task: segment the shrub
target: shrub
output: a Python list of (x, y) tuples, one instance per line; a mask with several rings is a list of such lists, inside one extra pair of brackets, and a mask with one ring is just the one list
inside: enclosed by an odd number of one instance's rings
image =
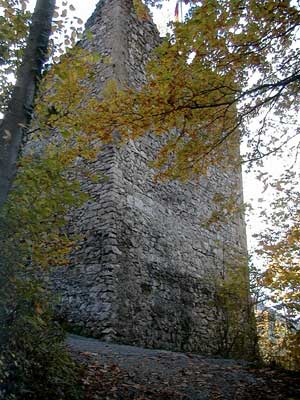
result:
[(1, 345), (0, 362), (0, 399), (11, 400), (79, 400), (82, 396), (79, 384), (79, 371), (67, 352), (64, 341), (65, 337), (62, 329), (54, 319), (49, 295), (38, 280), (28, 277), (17, 277), (11, 266), (8, 271), (2, 268), (0, 280), (0, 341)]

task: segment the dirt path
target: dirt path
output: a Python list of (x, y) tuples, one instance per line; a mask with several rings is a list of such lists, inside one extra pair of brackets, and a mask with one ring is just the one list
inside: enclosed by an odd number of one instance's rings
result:
[(268, 369), (255, 369), (248, 363), (241, 361), (212, 358), (207, 358), (194, 354), (145, 349), (131, 346), (112, 344), (88, 338), (71, 335), (68, 339), (68, 344), (76, 358), (87, 366), (86, 385), (89, 391), (87, 399), (127, 399), (142, 400), (146, 399), (177, 400), (251, 400), (300, 400), (300, 375), (292, 375)]

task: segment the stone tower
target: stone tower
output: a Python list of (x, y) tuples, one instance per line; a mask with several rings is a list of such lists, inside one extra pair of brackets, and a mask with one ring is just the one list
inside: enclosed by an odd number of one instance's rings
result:
[[(149, 347), (198, 352), (205, 354), (216, 353), (220, 347), (220, 326), (224, 321), (214, 302), (215, 295), (214, 282), (226, 273), (226, 266), (232, 258), (232, 249), (243, 255), (247, 254), (244, 221), (241, 216), (234, 216), (218, 232), (211, 227), (205, 228), (201, 224), (213, 209), (213, 197), (216, 192), (225, 191), (230, 183), (236, 182), (242, 197), (240, 170), (229, 176), (224, 172), (216, 171), (199, 183), (193, 182), (185, 184), (174, 182), (159, 184), (153, 182), (154, 171), (149, 168), (148, 163), (154, 156), (160, 144), (155, 137), (148, 135), (119, 149), (108, 144), (95, 162), (91, 163), (90, 168), (94, 173), (107, 176), (105, 180), (91, 184), (82, 183), (92, 198), (73, 216), (73, 225), (84, 237), (70, 267), (61, 269), (56, 272), (54, 281), (56, 289), (61, 295), (60, 311), (63, 318), (74, 331), (106, 340)], [(82, 46), (111, 57), (112, 62), (108, 64), (99, 63), (97, 67), (97, 78), (93, 91), (99, 93), (108, 79), (115, 78), (119, 83), (139, 87), (145, 80), (145, 66), (152, 50), (160, 41), (158, 32), (153, 22), (138, 20), (131, 0), (101, 0), (87, 23), (87, 29), (93, 34), (93, 38), (82, 40)]]

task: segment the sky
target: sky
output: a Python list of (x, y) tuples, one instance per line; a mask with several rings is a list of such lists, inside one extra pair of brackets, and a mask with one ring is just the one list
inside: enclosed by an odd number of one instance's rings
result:
[[(174, 17), (175, 8), (176, 0), (169, 0), (162, 10), (153, 10), (153, 14), (154, 20), (160, 30), (164, 32), (166, 22)], [(76, 11), (75, 10), (75, 15), (81, 18), (85, 22), (92, 13), (98, 1), (99, 0), (72, 0), (68, 2), (75, 7)], [(29, 7), (32, 11), (37, 0), (29, 0)], [(57, 6), (62, 7), (63, 0), (57, 0)]]

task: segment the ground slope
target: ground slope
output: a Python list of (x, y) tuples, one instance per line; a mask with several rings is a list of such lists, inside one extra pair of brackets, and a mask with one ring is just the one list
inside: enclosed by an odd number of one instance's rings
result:
[(87, 366), (84, 382), (87, 389), (87, 399), (125, 399), (144, 400), (148, 399), (173, 400), (246, 400), (251, 399), (260, 400), (296, 400), (300, 399), (300, 376), (296, 374), (290, 374), (269, 369), (256, 369), (248, 362), (215, 358), (206, 358), (198, 355), (186, 353), (177, 353), (168, 351), (145, 349), (131, 346), (112, 344), (88, 338), (71, 335), (68, 339), (68, 345), (76, 359)]

